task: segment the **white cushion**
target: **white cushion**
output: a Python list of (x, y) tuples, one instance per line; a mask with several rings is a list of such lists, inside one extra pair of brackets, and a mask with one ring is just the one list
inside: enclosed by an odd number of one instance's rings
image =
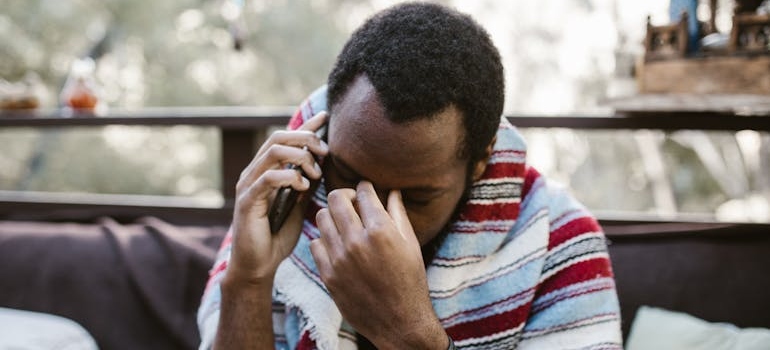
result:
[(4, 308), (0, 308), (0, 349), (29, 350), (41, 349), (50, 350), (94, 350), (98, 349), (95, 341), (85, 329), (77, 323), (64, 317), (41, 313)]
[(742, 329), (727, 323), (711, 323), (684, 313), (670, 311), (646, 306), (642, 306), (636, 313), (626, 345), (626, 350), (665, 350), (669, 349), (684, 350), (770, 350), (770, 329), (758, 328), (746, 328)]

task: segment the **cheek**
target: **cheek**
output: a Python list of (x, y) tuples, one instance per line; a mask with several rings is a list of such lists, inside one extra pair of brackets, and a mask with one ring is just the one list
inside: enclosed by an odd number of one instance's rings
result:
[(421, 246), (426, 244), (439, 235), (451, 218), (454, 211), (455, 205), (450, 205), (457, 202), (456, 201), (445, 201), (425, 210), (411, 210), (407, 207), (407, 213), (414, 229)]

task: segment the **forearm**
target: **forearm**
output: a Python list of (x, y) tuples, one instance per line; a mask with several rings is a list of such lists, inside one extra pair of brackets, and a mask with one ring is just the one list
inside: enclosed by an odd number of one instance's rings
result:
[(214, 349), (274, 349), (274, 340), (272, 320), (272, 280), (255, 283), (247, 283), (231, 280), (226, 277), (221, 284), (222, 298), (220, 310), (220, 317)]
[(373, 342), (377, 345), (378, 349), (414, 349), (437, 350), (447, 350), (449, 343), (449, 339), (446, 333), (436, 319), (436, 323), (431, 323), (424, 326), (414, 327), (411, 332), (404, 332), (397, 336), (388, 336), (383, 338), (375, 336)]

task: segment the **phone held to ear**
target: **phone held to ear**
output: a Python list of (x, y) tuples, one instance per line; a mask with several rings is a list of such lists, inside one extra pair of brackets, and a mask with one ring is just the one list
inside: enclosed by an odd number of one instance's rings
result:
[[(288, 185), (279, 189), (276, 196), (271, 204), (268, 215), (271, 233), (276, 234), (282, 226), (296, 203), (299, 192)], [(327, 126), (325, 123), (315, 132), (316, 136), (323, 140), (326, 140)], [(291, 165), (289, 168), (300, 172), (301, 176), (306, 177), (305, 173), (298, 165)], [(307, 149), (306, 145), (303, 149)]]

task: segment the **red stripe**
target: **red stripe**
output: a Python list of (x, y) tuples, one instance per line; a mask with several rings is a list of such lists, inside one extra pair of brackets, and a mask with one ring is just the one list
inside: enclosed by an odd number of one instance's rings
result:
[(301, 109), (298, 109), (291, 118), (289, 122), (288, 123), (288, 129), (291, 130), (295, 130), (299, 128), (303, 123), (305, 121), (303, 121)]
[(316, 349), (316, 345), (314, 341), (310, 338), (309, 332), (303, 332), (299, 341), (297, 345), (296, 350), (314, 350)]
[(461, 215), (461, 220), (465, 220), (475, 222), (494, 220), (514, 220), (519, 216), (520, 204), (518, 203), (501, 203), (492, 205), (482, 204), (467, 204)]
[(540, 176), (539, 172), (535, 168), (531, 167), (527, 167), (524, 182), (522, 189), (522, 200), (527, 196), (532, 187), (534, 183)]
[[(208, 291), (211, 286), (213, 282), (213, 277), (226, 269), (228, 265), (228, 261), (226, 260), (217, 265), (213, 266), (212, 270), (209, 273), (209, 278), (207, 282), (205, 287), (205, 291)], [(223, 250), (231, 244), (232, 240), (232, 232), (230, 227), (227, 232), (225, 237), (220, 245), (219, 251)]]
[(549, 245), (548, 249), (550, 250), (567, 241), (582, 234), (590, 232), (597, 232), (601, 231), (601, 228), (596, 220), (592, 217), (588, 216), (584, 216), (575, 219), (563, 225), (551, 233), (549, 240)]
[(582, 282), (598, 278), (611, 277), (613, 276), (611, 269), (610, 262), (606, 257), (598, 257), (596, 258), (576, 263), (560, 271), (543, 282), (539, 287), (537, 293), (538, 297), (571, 285)]
[(521, 163), (517, 163), (505, 162), (503, 163), (496, 163), (488, 164), (483, 175), (482, 175), (481, 179), (485, 180), (490, 179), (494, 179), (504, 177), (522, 177), (525, 173), (525, 166)]
[(504, 154), (509, 154), (526, 155), (526, 151), (525, 150), (511, 149), (502, 149), (498, 150), (494, 150), (493, 152), (493, 155)]
[(226, 269), (228, 265), (228, 261), (226, 260), (220, 264), (213, 269), (209, 274), (209, 278), (204, 289), (206, 293), (213, 285), (214, 277), (218, 274)]
[(527, 303), (512, 310), (503, 313), (492, 315), (486, 318), (481, 319), (455, 325), (446, 329), (447, 333), (456, 341), (472, 338), (487, 336), (509, 330), (515, 328), (525, 322), (532, 303)]

